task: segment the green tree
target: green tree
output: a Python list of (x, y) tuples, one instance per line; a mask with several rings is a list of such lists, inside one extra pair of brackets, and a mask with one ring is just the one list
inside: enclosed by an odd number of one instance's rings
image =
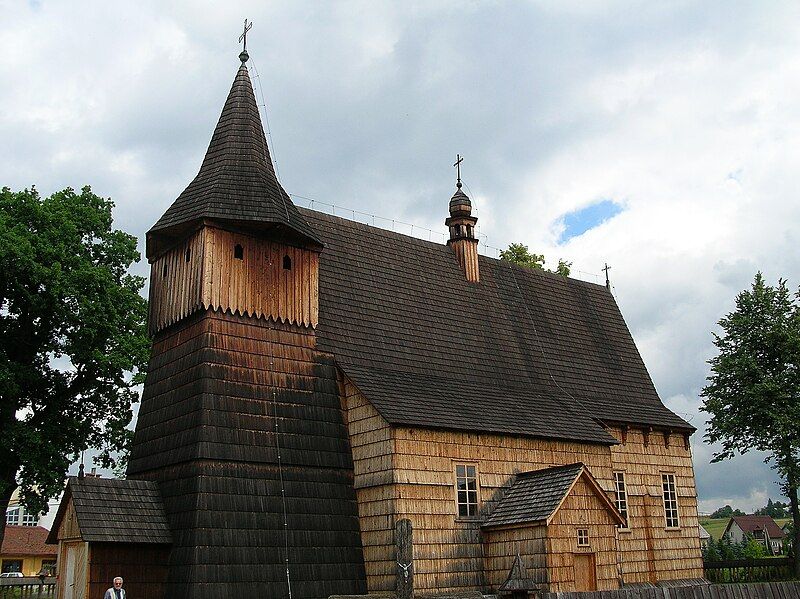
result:
[(755, 559), (762, 558), (767, 556), (766, 550), (763, 544), (758, 541), (751, 535), (747, 534), (745, 538), (741, 541), (740, 555), (742, 559)]
[(734, 516), (743, 516), (746, 514), (738, 509), (734, 509), (729, 505), (726, 504), (725, 506), (718, 509), (712, 513), (709, 517), (712, 518), (730, 518)]
[[(723, 334), (714, 336), (714, 342), (720, 353), (710, 360), (711, 374), (703, 391), (704, 403), (701, 409), (711, 415), (706, 436), (707, 441), (721, 444), (721, 449), (712, 457), (714, 462), (745, 453), (751, 449), (768, 452), (768, 460), (781, 476), (784, 495), (789, 498), (795, 533), (794, 542), (797, 547), (797, 534), (800, 530), (800, 509), (798, 505), (798, 485), (800, 478), (800, 320), (797, 296), (790, 293), (783, 279), (775, 287), (767, 285), (759, 271), (750, 289), (741, 292), (736, 299), (736, 309), (718, 322)], [(800, 577), (800, 560), (795, 560), (795, 574)]]
[[(500, 259), (511, 262), (524, 267), (542, 270), (547, 270), (544, 268), (545, 260), (544, 255), (540, 254), (530, 253), (528, 246), (521, 243), (511, 243), (507, 249), (500, 252)], [(560, 258), (556, 270), (550, 271), (565, 277), (568, 277), (571, 271), (572, 261), (571, 263)]]
[[(4, 514), (12, 491), (19, 485), (23, 504), (32, 512), (43, 512), (48, 499), (60, 493), (69, 464), (81, 450), (91, 447), (101, 450), (99, 464), (113, 468), (116, 453), (124, 449), (131, 435), (126, 428), (132, 417), (131, 404), (139, 399), (134, 386), (140, 383), (149, 352), (149, 341), (146, 332), (146, 300), (139, 294), (145, 280), (127, 273), (130, 265), (140, 259), (134, 237), (112, 228), (112, 201), (97, 196), (86, 186), (79, 194), (69, 188), (42, 199), (35, 189), (13, 192), (7, 188), (0, 189), (0, 431), (0, 514)], [(0, 544), (5, 532), (5, 517), (0, 524)]]

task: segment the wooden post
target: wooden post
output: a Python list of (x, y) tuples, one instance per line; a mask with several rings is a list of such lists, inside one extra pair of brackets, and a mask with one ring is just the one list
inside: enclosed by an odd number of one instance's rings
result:
[(413, 551), (412, 524), (409, 519), (402, 519), (396, 522), (395, 534), (395, 538), (397, 569), (397, 578), (396, 587), (398, 599), (412, 599), (413, 595)]

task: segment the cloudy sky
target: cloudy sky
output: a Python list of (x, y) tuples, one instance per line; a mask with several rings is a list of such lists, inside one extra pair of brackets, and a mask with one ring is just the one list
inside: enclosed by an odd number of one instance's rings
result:
[[(463, 178), (477, 208), (484, 254), (519, 240), (554, 263), (569, 259), (578, 278), (600, 282), (603, 263), (610, 264), (614, 293), (665, 404), (704, 430), (698, 395), (708, 371), (706, 361), (714, 352), (711, 331), (760, 268), (771, 282), (782, 276), (800, 285), (798, 174), (800, 167), (800, 6), (795, 2), (410, 2), (24, 2), (0, 1), (0, 184), (16, 189), (36, 185), (41, 192), (86, 185), (116, 201), (116, 225), (141, 237), (195, 175), (238, 65), (238, 39), (245, 16), (255, 22), (248, 39), (251, 75), (271, 129), (271, 145), (282, 183), (297, 203), (357, 217), (389, 227), (433, 239), (443, 239), (447, 203), (453, 191), (455, 153), (464, 154)], [(693, 443), (701, 511), (726, 503), (750, 510), (779, 495), (773, 474), (756, 454), (709, 466), (712, 451), (697, 433)]]

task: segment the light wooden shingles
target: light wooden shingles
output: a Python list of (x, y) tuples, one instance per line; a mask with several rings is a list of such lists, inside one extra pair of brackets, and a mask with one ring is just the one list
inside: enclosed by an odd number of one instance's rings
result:
[[(580, 553), (594, 553), (597, 586), (598, 590), (618, 589), (615, 520), (606, 507), (582, 476), (577, 481), (561, 506), (553, 517), (548, 528), (548, 557), (550, 577), (550, 591), (571, 591), (576, 590), (574, 555)], [(588, 529), (589, 546), (585, 547), (577, 545), (577, 528)]]
[[(702, 562), (699, 543), (696, 491), (690, 450), (685, 447), (683, 435), (675, 433), (670, 436), (668, 447), (662, 433), (650, 433), (646, 448), (644, 442), (646, 437), (640, 429), (629, 429), (624, 442), (611, 448), (613, 470), (624, 471), (628, 495), (629, 524), (632, 530), (619, 533), (619, 545), (622, 573), (625, 583), (648, 582), (661, 579), (698, 578), (703, 576)], [(681, 528), (669, 531), (665, 528), (661, 473), (675, 474)], [(622, 440), (622, 433), (618, 429), (613, 432), (618, 439)]]
[(367, 586), (370, 591), (394, 591), (396, 569), (394, 551), (395, 504), (397, 497), (397, 489), (392, 483), (392, 456), (394, 452), (394, 443), (392, 429), (348, 379), (344, 379), (342, 390), (354, 467), (354, 482), (358, 504), (360, 529), (367, 577)]

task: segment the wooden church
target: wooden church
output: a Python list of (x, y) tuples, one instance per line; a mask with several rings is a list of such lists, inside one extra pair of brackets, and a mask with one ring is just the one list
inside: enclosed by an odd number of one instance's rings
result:
[(445, 246), (294, 206), (275, 176), (246, 64), (246, 50), (198, 174), (147, 234), (147, 256), (150, 263), (150, 329), (153, 345), (126, 481), (71, 478), (49, 540), (60, 543), (59, 594), (69, 599), (99, 598), (114, 576), (123, 576), (131, 596), (218, 599), (240, 596), (311, 598), (401, 590), (424, 594), (458, 591), (536, 595), (537, 591), (598, 590), (702, 578), (695, 485), (689, 442), (693, 427), (663, 406), (611, 293), (604, 287), (478, 255), (470, 199), (458, 188), (443, 213), (451, 237)]

